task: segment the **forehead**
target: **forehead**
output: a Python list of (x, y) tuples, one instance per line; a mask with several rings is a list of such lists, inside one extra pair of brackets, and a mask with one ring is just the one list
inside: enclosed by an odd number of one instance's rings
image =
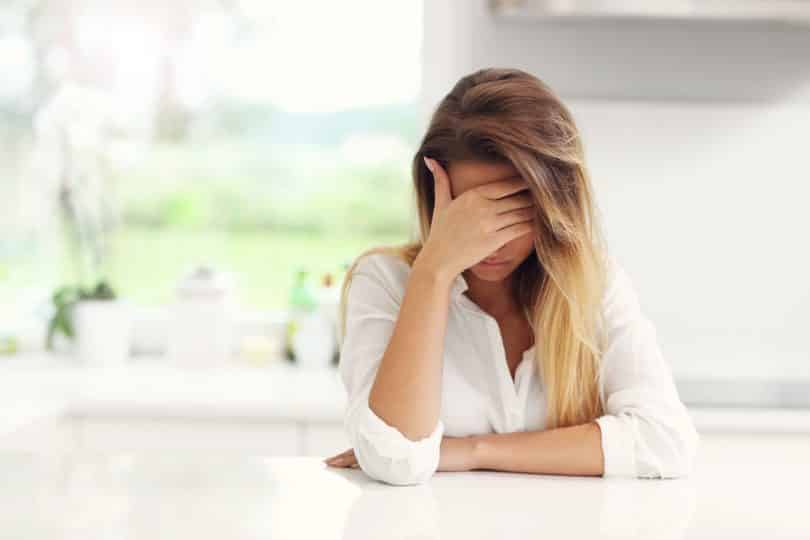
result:
[(502, 163), (464, 160), (449, 163), (447, 172), (450, 178), (454, 197), (459, 195), (465, 191), (487, 183), (493, 182), (519, 176), (518, 172), (511, 163)]

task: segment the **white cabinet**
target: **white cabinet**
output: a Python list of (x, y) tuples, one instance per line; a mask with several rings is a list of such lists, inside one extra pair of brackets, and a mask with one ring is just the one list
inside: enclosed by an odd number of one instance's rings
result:
[(281, 363), (261, 368), (236, 365), (220, 369), (183, 369), (160, 360), (143, 359), (110, 369), (80, 365), (70, 359), (51, 355), (38, 357), (16, 358), (17, 364), (0, 365), (0, 406), (0, 449), (31, 451), (64, 447), (91, 452), (141, 452), (164, 451), (195, 452), (230, 452), (269, 456), (325, 456), (344, 451), (349, 446), (343, 433), (341, 412), (346, 406), (345, 392), (336, 370), (306, 370)]
[(73, 433), (73, 426), (58, 416), (36, 419), (26, 423), (20, 427), (7, 433), (0, 434), (0, 451), (35, 453), (55, 453), (71, 449), (74, 440)]
[(342, 424), (338, 423), (309, 423), (302, 425), (303, 436), (302, 441), (301, 455), (328, 457), (344, 451), (350, 447), (350, 445), (344, 431)]
[(90, 452), (187, 452), (234, 453), (269, 456), (329, 456), (344, 451), (350, 446), (340, 423), (321, 422), (277, 421), (262, 419), (204, 419), (160, 417), (53, 417), (32, 422), (0, 437), (0, 451), (48, 452), (66, 449)]
[(214, 421), (194, 419), (154, 418), (76, 418), (76, 444), (80, 449), (91, 452), (149, 452), (153, 451), (228, 452), (273, 456), (299, 456), (300, 440), (300, 428), (293, 422), (252, 421), (219, 419)]

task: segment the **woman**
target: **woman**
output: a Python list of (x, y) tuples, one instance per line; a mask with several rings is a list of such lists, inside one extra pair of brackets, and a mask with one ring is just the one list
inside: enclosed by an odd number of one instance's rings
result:
[(492, 470), (551, 474), (671, 478), (691, 472), (699, 437), (673, 383), (671, 372), (658, 347), (654, 325), (642, 312), (629, 276), (607, 251), (596, 220), (594, 200), (580, 135), (570, 112), (548, 86), (530, 74), (517, 69), (483, 69), (463, 77), (437, 107), (412, 164), (421, 239), (408, 245), (372, 249), (355, 259), (342, 286), (340, 373), (349, 397), (344, 426), (353, 448), (324, 461), (335, 467), (361, 467), (370, 477), (396, 485), (424, 483), (435, 471)]

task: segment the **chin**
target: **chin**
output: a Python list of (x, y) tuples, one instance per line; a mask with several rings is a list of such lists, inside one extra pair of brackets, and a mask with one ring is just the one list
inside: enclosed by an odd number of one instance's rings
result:
[(470, 267), (470, 271), (478, 278), (484, 281), (501, 281), (510, 275), (514, 269), (512, 264), (509, 263), (499, 266), (488, 267), (480, 263)]

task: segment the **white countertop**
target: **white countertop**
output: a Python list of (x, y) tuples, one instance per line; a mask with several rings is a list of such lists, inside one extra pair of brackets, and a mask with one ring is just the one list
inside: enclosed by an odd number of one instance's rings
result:
[(58, 415), (105, 417), (145, 416), (212, 419), (223, 418), (272, 418), (276, 420), (340, 423), (345, 408), (346, 396), (336, 368), (303, 369), (282, 361), (265, 366), (235, 365), (231, 367), (191, 369), (169, 365), (159, 358), (138, 359), (127, 364), (113, 367), (89, 367), (76, 362), (70, 357), (46, 354), (35, 354), (0, 359), (0, 434), (9, 432), (20, 426), (43, 417)]
[[(223, 452), (89, 452), (79, 449), (0, 450), (0, 536), (26, 539), (117, 538), (219, 538), (354, 538), (567, 538), (810, 538), (810, 522), (806, 518), (806, 491), (810, 483), (810, 439), (806, 411), (691, 410), (702, 436), (695, 472), (691, 478), (674, 480), (611, 479), (478, 471), (463, 473), (438, 472), (425, 486), (390, 486), (369, 479), (362, 471), (329, 468), (317, 458), (267, 458)], [(218, 419), (254, 417), (340, 423), (346, 398), (336, 370), (306, 371), (285, 363), (265, 367), (189, 370), (147, 361), (109, 369), (92, 368), (61, 358), (46, 355), (5, 359), (0, 364), (0, 435), (40, 419), (59, 416), (161, 416)]]
[(806, 518), (806, 490), (810, 482), (810, 439), (771, 437), (768, 442), (731, 435), (712, 439), (704, 448), (695, 474), (691, 478), (672, 480), (613, 479), (508, 473), (491, 471), (438, 472), (423, 486), (392, 486), (369, 479), (361, 470), (329, 468), (317, 458), (266, 458), (211, 454), (86, 454), (28, 455), (0, 453), (0, 529), (5, 537), (58, 540), (116, 538), (157, 540), (162, 538), (227, 539), (245, 538), (278, 539), (489, 539), (493, 538), (636, 539), (755, 539), (810, 538), (810, 522)]
[[(40, 418), (61, 415), (122, 418), (129, 417), (199, 418), (211, 420), (233, 418), (324, 423), (341, 424), (346, 402), (346, 396), (336, 367), (307, 370), (281, 360), (265, 366), (234, 365), (230, 367), (193, 369), (170, 365), (159, 357), (138, 358), (117, 367), (93, 367), (84, 365), (67, 356), (39, 353), (0, 358), (0, 436)], [(699, 431), (723, 432), (810, 433), (810, 410), (731, 408), (688, 408)]]

